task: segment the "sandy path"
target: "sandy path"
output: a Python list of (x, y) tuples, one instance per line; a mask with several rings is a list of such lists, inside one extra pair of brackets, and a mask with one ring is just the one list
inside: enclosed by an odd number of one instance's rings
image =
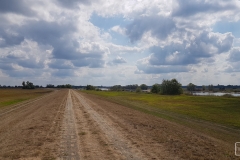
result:
[(17, 106), (10, 107), (11, 112), (6, 113), (6, 110), (0, 111), (1, 116), (0, 117), (0, 159), (50, 159), (58, 156), (58, 152), (60, 137), (60, 127), (62, 123), (63, 116), (66, 98), (67, 90), (62, 90), (48, 95), (41, 98), (37, 100), (35, 99), (25, 104), (21, 104), (21, 107), (13, 110), (11, 110)]
[(65, 109), (63, 123), (61, 132), (62, 132), (60, 151), (61, 152), (60, 159), (63, 159), (76, 160), (80, 159), (79, 152), (79, 145), (77, 132), (76, 127), (75, 116), (73, 108), (71, 94), (70, 89), (67, 98), (66, 107)]
[(93, 95), (86, 94), (72, 90), (64, 89), (20, 105), (10, 106), (8, 110), (0, 110), (0, 159), (20, 159), (24, 160), (41, 159), (89, 159), (93, 160), (97, 159), (101, 160), (110, 159), (134, 159), (138, 160), (143, 159), (218, 159), (238, 159), (234, 155), (234, 143), (232, 148), (217, 139), (199, 133), (193, 130), (175, 123), (122, 106), (105, 100)]
[(106, 119), (106, 117), (104, 117), (96, 112), (97, 111), (93, 110), (86, 100), (79, 94), (75, 92), (74, 93), (74, 94), (84, 108), (85, 110), (90, 116), (93, 121), (95, 121), (101, 130), (102, 133), (100, 134), (104, 134), (106, 137), (108, 141), (106, 144), (110, 144), (112, 148), (114, 148), (117, 153), (119, 159), (131, 159), (135, 160), (142, 159), (147, 159), (140, 151), (129, 143), (128, 142), (125, 138), (123, 134), (116, 129), (114, 125), (110, 120), (111, 119)]

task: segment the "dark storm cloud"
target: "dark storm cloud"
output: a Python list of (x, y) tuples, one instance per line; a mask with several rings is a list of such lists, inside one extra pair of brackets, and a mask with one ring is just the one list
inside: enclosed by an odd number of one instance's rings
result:
[(30, 3), (25, 0), (0, 0), (0, 13), (10, 13), (8, 12), (12, 13), (21, 14), (27, 16), (31, 16), (35, 15), (35, 13), (30, 7)]
[(214, 13), (229, 10), (236, 9), (236, 7), (232, 2), (234, 1), (216, 1), (196, 0), (198, 1), (177, 0), (174, 8), (173, 9), (172, 15), (175, 16), (181, 16), (185, 17), (188, 16), (192, 16), (196, 14), (203, 13)]
[(160, 39), (165, 39), (176, 27), (174, 22), (171, 17), (155, 16), (144, 16), (134, 20), (131, 24), (126, 27), (126, 35), (130, 38), (131, 42), (136, 42), (134, 41), (140, 40), (145, 32), (151, 31), (152, 36), (156, 37)]

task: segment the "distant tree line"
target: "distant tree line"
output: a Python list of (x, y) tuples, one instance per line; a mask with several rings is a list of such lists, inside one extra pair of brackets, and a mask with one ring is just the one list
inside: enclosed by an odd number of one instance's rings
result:
[(50, 84), (48, 84), (47, 83), (46, 88), (72, 88), (72, 85), (68, 84), (67, 84), (63, 85), (65, 84), (61, 85), (57, 85), (57, 86)]
[(115, 85), (110, 88), (110, 90), (115, 91), (126, 91), (124, 90), (128, 91), (132, 91), (141, 92), (143, 90), (147, 90), (148, 88), (149, 87), (145, 84), (141, 84), (139, 87), (138, 84), (133, 84), (131, 85), (122, 86), (120, 85)]

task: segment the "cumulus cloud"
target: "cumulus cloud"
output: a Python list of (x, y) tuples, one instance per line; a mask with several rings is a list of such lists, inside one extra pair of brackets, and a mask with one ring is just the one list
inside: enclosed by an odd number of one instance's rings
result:
[(123, 57), (117, 56), (116, 58), (109, 62), (107, 63), (110, 65), (117, 65), (127, 63), (127, 62)]
[(157, 16), (154, 15), (150, 16), (142, 16), (134, 20), (131, 24), (126, 27), (126, 34), (130, 39), (132, 43), (141, 39), (144, 33), (150, 31), (152, 36), (156, 36), (157, 38), (162, 39), (164, 40), (176, 27), (174, 22), (172, 18), (171, 17)]
[(228, 1), (216, 0), (198, 0), (194, 1), (178, 0), (174, 0), (173, 3), (173, 10), (172, 15), (175, 16), (180, 16), (184, 17), (189, 16), (193, 16), (197, 14), (204, 13), (213, 13), (225, 11), (230, 10), (237, 9), (237, 8), (233, 0)]
[(229, 54), (227, 59), (229, 63), (227, 67), (224, 71), (227, 72), (240, 72), (240, 47), (236, 47), (232, 48)]
[(91, 2), (95, 1), (93, 0), (70, 0), (72, 1), (64, 0), (57, 0), (58, 4), (59, 4), (63, 7), (66, 7), (70, 9), (75, 8), (77, 8), (78, 4), (82, 4), (87, 5), (91, 4)]
[(125, 35), (126, 30), (118, 25), (113, 27), (110, 29), (110, 30), (120, 34), (123, 35)]
[(169, 73), (174, 72), (186, 72), (190, 71), (189, 67), (185, 66), (179, 66), (181, 65), (176, 66), (164, 65), (158, 66), (146, 65), (142, 64), (138, 64), (137, 66), (138, 68), (137, 73), (153, 74)]
[(58, 69), (51, 72), (51, 74), (52, 76), (57, 77), (63, 77), (61, 78), (68, 77), (74, 77), (75, 76), (75, 72), (73, 70), (65, 69)]
[(231, 62), (236, 62), (240, 61), (240, 47), (237, 48), (236, 46), (235, 48), (233, 48), (230, 52), (228, 60)]
[(0, 48), (3, 47), (7, 47), (11, 46), (18, 45), (24, 40), (24, 36), (20, 35), (19, 34), (15, 32), (15, 33), (8, 30), (6, 30), (0, 29)]
[(229, 51), (231, 48), (233, 41), (233, 37), (232, 35), (228, 33), (224, 34), (219, 34), (203, 32), (195, 37), (195, 38), (190, 39), (190, 41), (186, 41), (181, 44), (174, 43), (172, 44), (167, 45), (163, 47), (159, 47), (157, 46), (150, 48), (151, 53), (152, 53), (149, 60), (149, 63), (153, 65), (183, 65), (194, 64), (200, 62), (201, 58), (209, 58), (217, 54), (218, 54)]
[(74, 67), (73, 63), (72, 62), (68, 60), (68, 61), (61, 59), (52, 59), (48, 64), (49, 67), (53, 69), (73, 69)]
[(10, 13), (21, 14), (27, 16), (31, 16), (35, 15), (35, 13), (29, 6), (29, 1), (23, 0), (22, 1), (16, 0), (1, 0), (0, 3), (0, 13)]
[[(207, 74), (214, 75), (216, 70), (216, 66), (222, 66), (221, 71), (230, 72), (239, 72), (239, 45), (237, 37), (237, 32), (232, 32), (232, 29), (220, 30), (214, 30), (213, 26), (220, 24), (215, 22), (227, 22), (234, 21), (237, 25), (240, 15), (239, 13), (240, 5), (239, 1), (232, 0), (228, 1), (220, 0), (199, 0), (195, 1), (173, 0), (171, 4), (166, 0), (161, 1), (153, 0), (150, 4), (148, 0), (134, 1), (125, 0), (121, 1), (71, 0), (73, 1), (61, 0), (48, 1), (12, 0), (2, 0), (0, 3), (0, 73), (9, 77), (38, 77), (49, 79), (65, 80), (69, 77), (73, 77), (72, 83), (76, 78), (83, 75), (88, 75), (88, 79), (94, 73), (104, 73), (104, 82), (109, 82), (113, 83), (119, 78), (113, 78), (113, 74), (116, 70), (122, 72), (127, 82), (138, 79), (137, 77), (147, 74), (157, 75), (161, 74), (171, 76), (179, 73), (188, 75), (192, 72), (199, 74)], [(91, 21), (93, 14), (99, 20), (99, 24)], [(99, 82), (100, 80), (97, 81), (92, 78), (91, 83)], [(198, 73), (197, 66), (201, 66)], [(79, 77), (78, 81), (83, 80)]]

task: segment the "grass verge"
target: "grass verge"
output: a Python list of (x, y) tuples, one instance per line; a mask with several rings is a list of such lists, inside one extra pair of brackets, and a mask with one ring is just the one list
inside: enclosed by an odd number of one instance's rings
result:
[(3, 107), (19, 103), (20, 102), (21, 102), (44, 95), (44, 94), (52, 92), (52, 90), (46, 89), (35, 89), (31, 90), (23, 89), (0, 89), (0, 108)]
[(172, 121), (185, 125), (195, 129), (201, 132), (206, 133), (221, 140), (233, 142), (240, 139), (240, 126), (240, 97), (231, 97), (225, 96), (221, 97), (213, 96), (194, 96), (186, 95), (172, 96), (152, 94), (128, 92), (97, 91), (82, 91), (83, 93), (95, 95), (99, 97), (118, 104), (146, 113), (166, 119)]

